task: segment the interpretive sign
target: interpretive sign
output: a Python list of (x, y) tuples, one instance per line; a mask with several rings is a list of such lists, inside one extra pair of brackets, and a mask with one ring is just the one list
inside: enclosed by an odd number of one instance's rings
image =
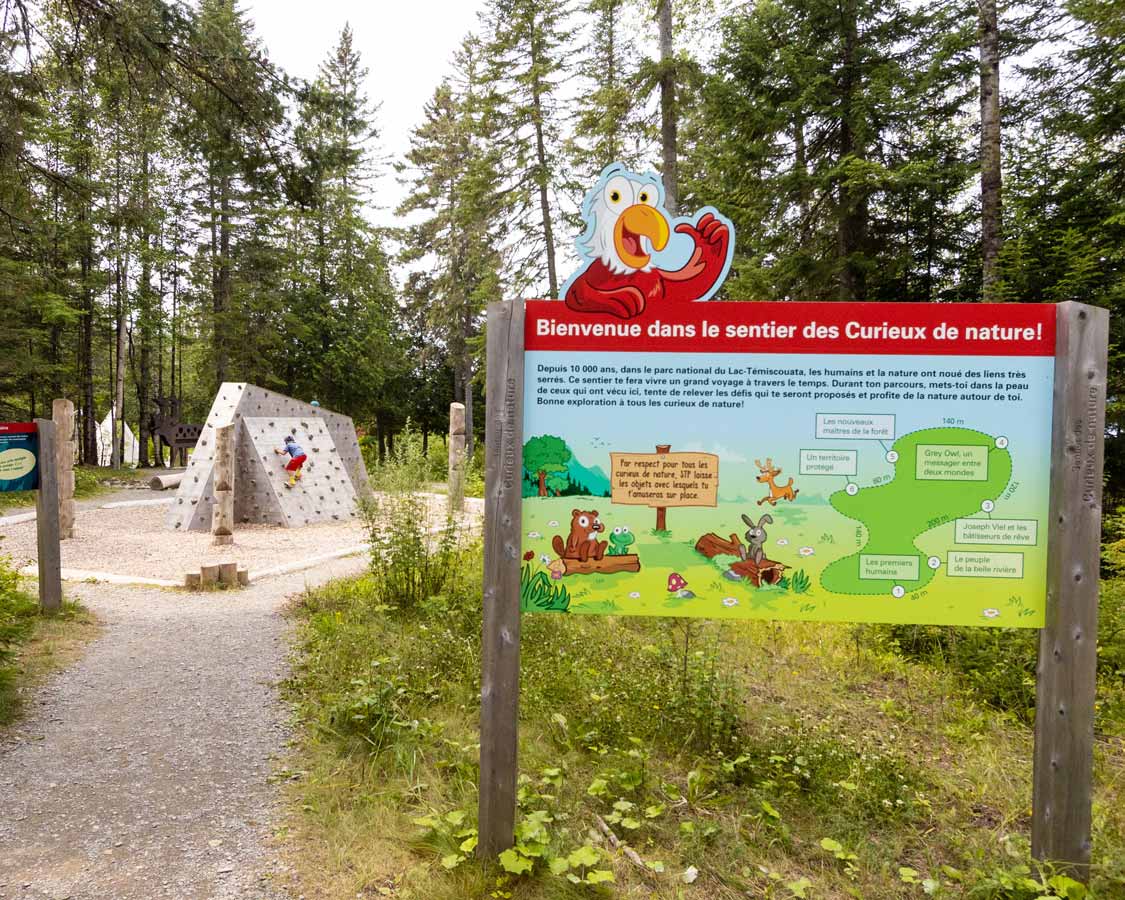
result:
[(1099, 554), (1108, 328), (1107, 311), (1072, 302), (1059, 304), (703, 303), (720, 289), (734, 250), (734, 226), (713, 208), (675, 219), (668, 215), (657, 176), (607, 168), (581, 207), (586, 227), (576, 246), (582, 263), (557, 301), (500, 302), (489, 306), (479, 854), (488, 857), (512, 845), (516, 799), (520, 613), (541, 612), (1040, 627), (1037, 708), (1034, 769), (1032, 851), (1085, 879), (1090, 861)]
[(0, 492), (6, 492), (36, 490), (39, 483), (39, 470), (38, 465), (39, 441), (36, 423), (0, 423)]
[[(524, 611), (853, 621), (1041, 627), (1045, 619), (1055, 308), (1049, 305), (762, 303), (666, 304), (623, 320), (587, 314), (553, 301), (526, 303), (523, 436), (534, 447), (550, 437), (553, 490), (541, 495), (526, 463), (523, 507)], [(656, 522), (637, 513), (636, 505), (677, 510)], [(627, 571), (613, 564), (626, 552), (639, 564)]]

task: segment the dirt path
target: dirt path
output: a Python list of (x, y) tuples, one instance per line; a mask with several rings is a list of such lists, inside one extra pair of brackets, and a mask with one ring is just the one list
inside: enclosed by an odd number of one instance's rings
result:
[(167, 591), (85, 584), (69, 589), (101, 618), (106, 628), (79, 663), (49, 681), (26, 718), (0, 745), (0, 898), (71, 900), (148, 900), (152, 898), (285, 898), (279, 866), (267, 846), (276, 794), (268, 780), (273, 759), (285, 754), (287, 716), (274, 687), (285, 671), (285, 624), (279, 612), (287, 596), (310, 584), (359, 571), (365, 560), (352, 558), (311, 571), (268, 580), (239, 593), (191, 595)]

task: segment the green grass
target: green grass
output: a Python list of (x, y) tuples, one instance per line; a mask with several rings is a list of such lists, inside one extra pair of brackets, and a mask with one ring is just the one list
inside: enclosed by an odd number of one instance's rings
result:
[(0, 728), (11, 724), (19, 715), (28, 691), (46, 674), (64, 666), (77, 656), (85, 642), (97, 633), (96, 619), (78, 603), (66, 602), (58, 613), (47, 615), (40, 613), (37, 599), (21, 589), (18, 577), (4, 559), (0, 558)]
[[(522, 623), (519, 827), (523, 852), (505, 860), (519, 875), (471, 859), (476, 818), (480, 647), (480, 556), (468, 550), (441, 595), (405, 610), (388, 607), (372, 577), (335, 583), (306, 595), (295, 611), (299, 635), (288, 693), (298, 717), (300, 741), (288, 787), (292, 811), (282, 833), (307, 897), (387, 896), (448, 900), (479, 897), (548, 898), (612, 897), (635, 898), (921, 898), (924, 880), (935, 896), (1008, 900), (1045, 896), (1024, 886), (1031, 791), (1030, 728), (979, 701), (960, 674), (933, 664), (906, 660), (868, 630), (830, 624), (525, 615)], [(1110, 900), (1125, 896), (1125, 739), (1107, 738), (1098, 742), (1092, 896)], [(598, 838), (597, 816), (659, 872), (643, 871)], [(613, 884), (573, 884), (567, 873), (586, 883), (593, 872), (612, 872)], [(699, 872), (690, 889), (681, 878), (690, 866)]]

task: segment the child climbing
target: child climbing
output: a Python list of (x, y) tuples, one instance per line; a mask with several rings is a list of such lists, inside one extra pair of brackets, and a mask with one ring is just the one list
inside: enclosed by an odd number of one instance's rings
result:
[(275, 454), (288, 454), (290, 458), (284, 469), (291, 474), (286, 486), (291, 489), (302, 476), (302, 468), (307, 459), (307, 455), (297, 443), (292, 435), (286, 435), (284, 439), (284, 448), (275, 450)]

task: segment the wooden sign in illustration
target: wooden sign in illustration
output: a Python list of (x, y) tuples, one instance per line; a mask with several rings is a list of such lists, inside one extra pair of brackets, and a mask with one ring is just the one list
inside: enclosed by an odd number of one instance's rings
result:
[(671, 445), (658, 445), (654, 454), (610, 452), (612, 500), (613, 504), (650, 506), (656, 509), (656, 531), (666, 531), (666, 509), (670, 507), (703, 506), (714, 507), (718, 505), (719, 458), (716, 454), (697, 452), (671, 452)]

